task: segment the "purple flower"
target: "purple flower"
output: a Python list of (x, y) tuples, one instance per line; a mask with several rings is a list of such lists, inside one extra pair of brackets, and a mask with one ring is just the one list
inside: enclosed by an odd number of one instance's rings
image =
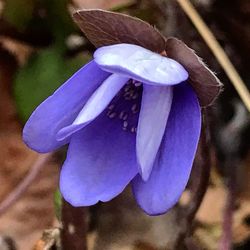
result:
[(36, 109), (25, 126), (23, 134), (24, 140), (29, 147), (39, 152), (49, 152), (69, 143), (67, 158), (62, 168), (60, 182), (60, 188), (64, 198), (74, 206), (89, 206), (101, 201), (109, 201), (120, 193), (131, 182), (136, 200), (145, 212), (149, 214), (160, 214), (165, 212), (177, 202), (188, 181), (199, 138), (201, 125), (201, 117), (200, 106), (195, 93), (187, 82), (188, 74), (184, 68), (177, 62), (136, 45), (126, 44), (119, 44), (98, 48), (94, 55), (94, 60), (82, 68)]

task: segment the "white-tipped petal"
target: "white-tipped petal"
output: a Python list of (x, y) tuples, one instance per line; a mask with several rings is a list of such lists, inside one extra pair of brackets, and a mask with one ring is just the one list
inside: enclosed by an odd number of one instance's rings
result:
[(139, 46), (131, 44), (117, 44), (115, 45), (107, 46), (97, 49), (94, 55), (94, 59), (97, 64), (104, 70), (113, 73), (118, 73), (126, 76), (133, 79), (143, 82), (147, 84), (156, 85), (174, 85), (184, 81), (188, 78), (188, 74), (181, 64), (172, 59), (165, 57)]

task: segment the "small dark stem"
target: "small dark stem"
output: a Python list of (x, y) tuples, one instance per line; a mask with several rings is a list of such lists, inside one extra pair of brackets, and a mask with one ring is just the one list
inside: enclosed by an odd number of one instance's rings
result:
[(208, 187), (211, 167), (210, 156), (210, 150), (208, 145), (209, 141), (208, 128), (207, 120), (205, 116), (207, 111), (203, 111), (203, 123), (201, 135), (196, 156), (193, 167), (192, 173), (192, 179), (190, 187), (190, 191), (191, 195), (189, 204), (181, 209), (180, 207), (180, 212), (179, 216), (181, 225), (181, 229), (177, 238), (176, 243), (175, 249), (183, 249), (183, 245), (185, 241), (192, 231), (192, 227), (193, 221), (203, 199)]
[(206, 131), (202, 131), (201, 139), (198, 151), (198, 155), (195, 161), (194, 166), (194, 170), (196, 171), (197, 179), (198, 180), (193, 181), (193, 183), (191, 189), (191, 200), (185, 211), (188, 224), (192, 222), (200, 206), (208, 187), (210, 175), (211, 166), (210, 157), (210, 151), (208, 147), (207, 141)]
[(31, 184), (35, 179), (39, 173), (41, 169), (45, 166), (45, 164), (49, 159), (51, 156), (51, 154), (42, 154), (44, 155), (39, 155), (37, 159), (31, 168), (28, 174), (27, 175), (19, 185), (9, 194), (5, 200), (1, 202), (0, 207), (0, 216), (20, 198)]
[(62, 249), (65, 250), (87, 250), (86, 234), (87, 234), (86, 212), (86, 208), (84, 207), (74, 207), (72, 206), (67, 202), (63, 199), (62, 212), (62, 225), (63, 227), (61, 235)]
[[(228, 250), (232, 249), (232, 232), (233, 216), (235, 195), (236, 187), (235, 188), (236, 182), (236, 176), (235, 165), (231, 167), (230, 166), (230, 170), (228, 182), (228, 186), (226, 202), (224, 210), (223, 220), (222, 229), (222, 235), (219, 248), (221, 250)], [(232, 160), (231, 163), (233, 162)]]

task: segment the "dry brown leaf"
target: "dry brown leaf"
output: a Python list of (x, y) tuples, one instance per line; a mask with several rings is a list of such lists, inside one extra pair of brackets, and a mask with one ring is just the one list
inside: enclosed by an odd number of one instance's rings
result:
[(213, 187), (208, 189), (200, 208), (198, 211), (196, 218), (201, 222), (207, 224), (212, 224), (221, 223), (222, 221), (222, 213), (224, 208), (226, 197), (226, 192), (225, 188), (223, 186), (219, 187)]
[(54, 229), (45, 230), (43, 233), (42, 238), (37, 242), (32, 250), (51, 250), (56, 248), (54, 247), (60, 247), (60, 231), (58, 228), (54, 228)]
[(57, 173), (55, 165), (49, 164), (44, 170), (38, 178), (36, 182), (30, 187), (23, 197), (0, 218), (0, 232), (11, 237), (15, 240), (17, 244), (20, 249), (30, 249), (39, 238), (41, 234), (44, 229), (49, 228), (53, 225), (54, 216), (53, 193), (55, 191), (56, 181), (57, 183), (56, 177)]
[[(219, 185), (221, 186), (210, 187), (207, 192), (204, 199), (202, 204), (197, 214), (196, 219), (204, 225), (196, 230), (196, 234), (206, 246), (210, 242), (211, 246), (207, 249), (217, 249), (218, 241), (221, 235), (221, 228), (226, 199), (227, 192), (225, 186)], [(242, 242), (247, 239), (250, 235), (250, 230), (248, 226), (244, 222), (245, 218), (250, 215), (250, 201), (246, 199), (239, 198), (238, 202), (239, 206), (234, 212), (233, 217), (233, 225), (232, 229), (233, 233), (233, 242), (238, 243)]]
[[(35, 181), (17, 203), (7, 210), (7, 212), (0, 217), (0, 234), (9, 236), (16, 242), (19, 249), (29, 250), (39, 238), (43, 230), (51, 227), (54, 221), (54, 213), (53, 194), (57, 186), (58, 166), (55, 162), (50, 162), (43, 170)], [(37, 154), (26, 147), (22, 141), (21, 134), (21, 128), (16, 115), (15, 106), (10, 92), (12, 81), (12, 77), (14, 73), (16, 66), (15, 62), (11, 56), (3, 51), (0, 51), (0, 74), (1, 78), (0, 85), (1, 88), (0, 95), (0, 161), (1, 165), (0, 170), (0, 184), (1, 182), (0, 197), (1, 201), (20, 183), (32, 165), (37, 156)]]
[(250, 237), (250, 230), (249, 225), (246, 225), (245, 221), (244, 223), (244, 219), (248, 216), (250, 216), (250, 201), (248, 200), (241, 200), (240, 206), (234, 214), (233, 233), (233, 240), (235, 243), (239, 243), (242, 242)]

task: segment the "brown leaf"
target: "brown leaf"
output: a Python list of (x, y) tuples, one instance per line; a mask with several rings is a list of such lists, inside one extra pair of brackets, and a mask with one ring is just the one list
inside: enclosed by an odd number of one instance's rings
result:
[[(4, 50), (0, 50), (0, 140), (0, 160), (1, 164), (0, 171), (0, 181), (1, 185), (0, 194), (1, 203), (15, 188), (23, 179), (26, 174), (29, 170), (37, 156), (37, 154), (26, 147), (22, 140), (21, 133), (22, 128), (17, 118), (14, 101), (11, 92), (12, 82), (13, 76), (16, 71), (16, 62), (10, 54)], [(35, 241), (40, 237), (41, 233), (44, 229), (52, 226), (54, 222), (54, 209), (53, 198), (54, 192), (57, 186), (58, 172), (58, 164), (54, 161), (50, 161), (39, 174), (36, 180), (16, 203), (11, 207), (7, 209), (6, 213), (2, 214), (0, 218), (0, 235), (7, 235), (15, 241), (18, 249), (25, 249), (29, 250), (33, 246)]]
[(166, 50), (167, 56), (179, 62), (185, 67), (189, 74), (189, 81), (192, 86), (196, 92), (198, 96), (201, 106), (207, 106), (213, 103), (213, 102), (219, 94), (222, 89), (222, 84), (212, 71), (207, 68), (200, 58), (196, 55), (192, 49), (191, 49), (180, 40), (173, 38), (168, 38), (166, 44)]
[[(31, 249), (31, 248), (40, 236), (43, 230), (53, 226), (54, 220), (54, 212), (53, 195), (56, 189), (58, 180), (58, 165), (54, 162), (49, 162), (39, 174), (37, 178), (19, 200), (0, 217), (0, 234), (9, 236), (14, 239), (17, 245), (18, 249)], [(33, 161), (37, 154), (26, 148), (24, 144), (21, 143), (21, 138), (20, 133), (12, 133), (12, 136), (8, 135), (16, 144), (17, 145), (8, 145), (10, 139), (0, 138), (4, 140), (1, 144), (3, 149), (3, 144), (9, 154), (3, 154), (7, 156), (2, 163), (0, 174), (1, 185), (5, 194), (5, 196), (2, 191), (0, 194), (5, 197), (21, 182), (24, 177), (24, 173), (29, 166), (33, 164)], [(10, 173), (8, 176), (4, 171), (6, 168)], [(0, 157), (2, 161), (4, 157)]]
[(127, 15), (123, 14), (100, 10), (94, 9), (92, 10), (81, 10), (74, 13), (73, 17), (75, 21), (80, 28), (85, 34), (90, 41), (92, 43), (97, 47), (105, 46), (110, 45), (121, 43), (125, 43), (134, 44), (138, 45), (155, 52), (161, 52), (165, 50), (165, 39), (157, 30), (147, 23), (137, 18), (131, 17)]

